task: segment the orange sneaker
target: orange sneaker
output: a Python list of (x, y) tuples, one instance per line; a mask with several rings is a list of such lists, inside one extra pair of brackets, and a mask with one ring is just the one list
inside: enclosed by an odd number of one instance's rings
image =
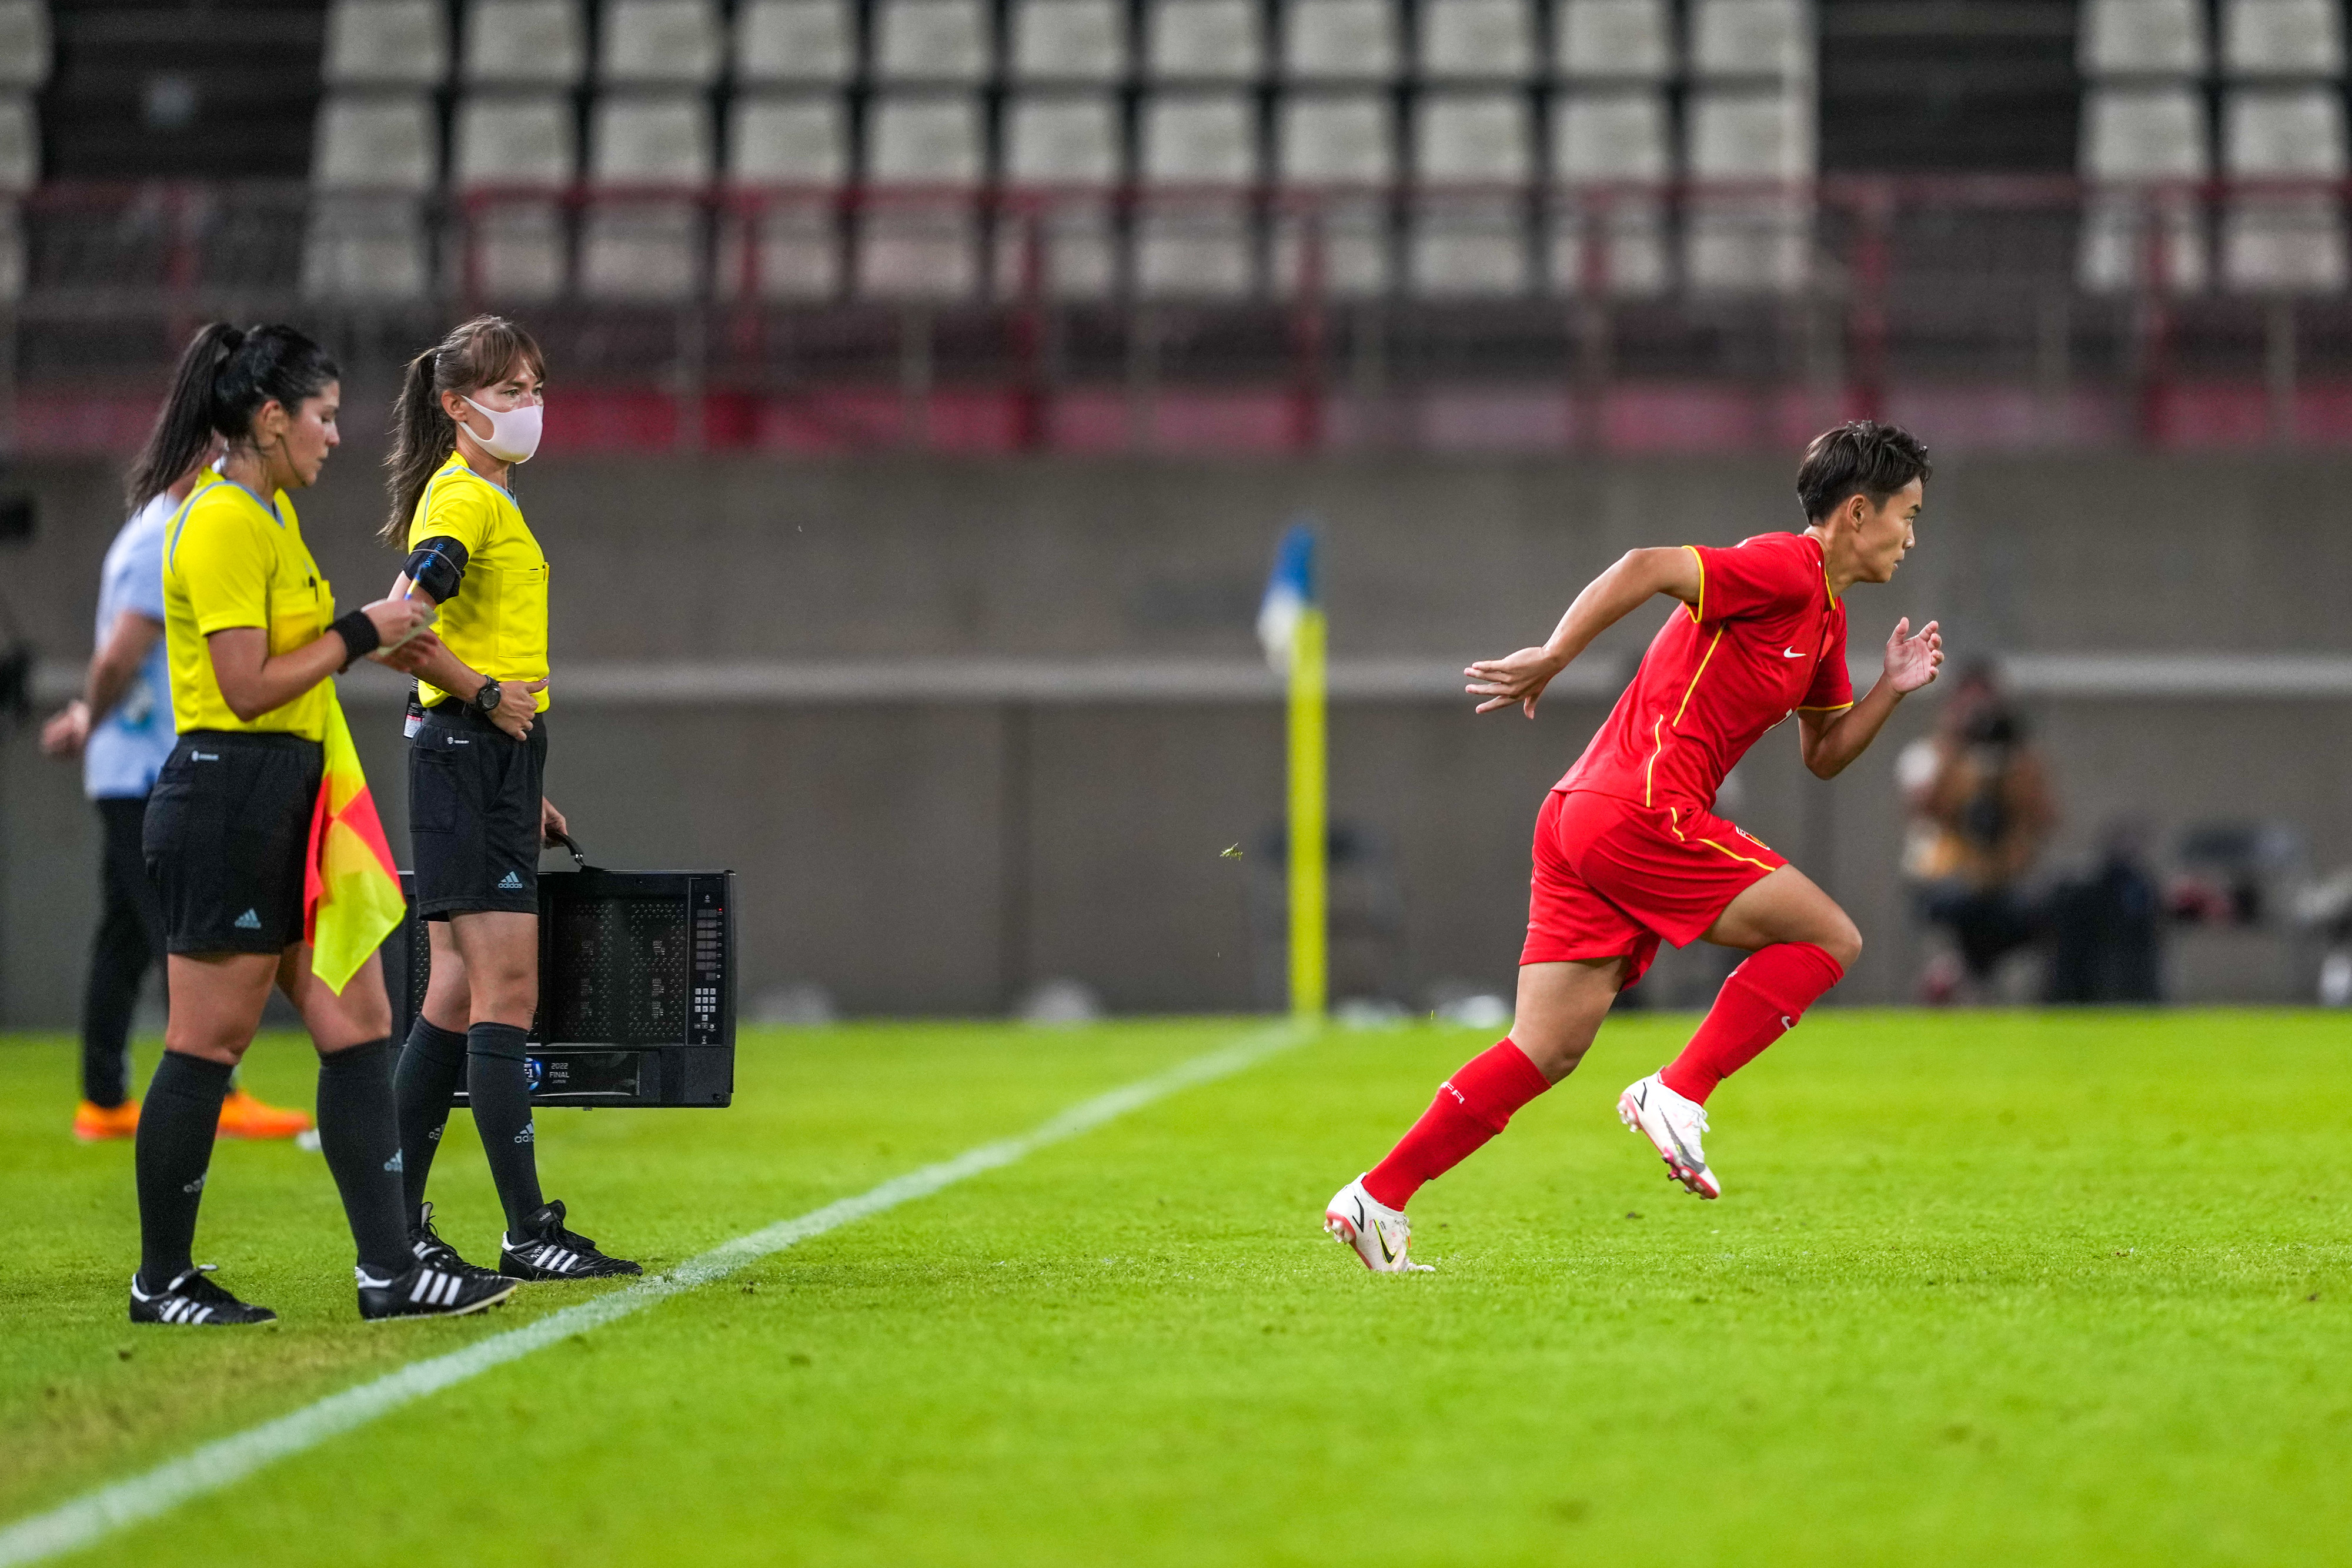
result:
[(113, 1108), (102, 1108), (87, 1100), (79, 1101), (73, 1123), (73, 1134), (79, 1141), (88, 1142), (130, 1139), (135, 1136), (139, 1116), (139, 1102), (127, 1099)]
[(217, 1129), (220, 1136), (247, 1139), (290, 1139), (312, 1129), (315, 1120), (308, 1113), (268, 1105), (241, 1088), (232, 1090), (224, 1100)]

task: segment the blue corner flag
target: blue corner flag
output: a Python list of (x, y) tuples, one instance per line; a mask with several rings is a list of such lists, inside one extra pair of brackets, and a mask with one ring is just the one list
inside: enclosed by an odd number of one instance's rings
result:
[(1300, 622), (1306, 612), (1317, 603), (1315, 575), (1315, 531), (1310, 522), (1300, 520), (1289, 526), (1279, 539), (1274, 566), (1257, 619), (1257, 633), (1270, 664), (1277, 674), (1286, 674), (1292, 669)]

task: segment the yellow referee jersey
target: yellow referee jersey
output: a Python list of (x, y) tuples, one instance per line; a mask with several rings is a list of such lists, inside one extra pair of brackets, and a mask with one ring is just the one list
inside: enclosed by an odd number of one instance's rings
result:
[[(549, 563), (509, 491), (474, 472), (461, 454), (454, 453), (434, 476), (417, 504), (407, 538), (412, 552), (436, 537), (454, 539), (467, 550), (461, 585), (451, 601), (439, 607), (435, 631), (456, 657), (471, 669), (499, 682), (533, 682), (548, 676)], [(447, 699), (449, 694), (419, 681), (420, 700), (430, 708)], [(535, 710), (547, 710), (551, 695), (543, 690), (536, 694)]]
[(294, 509), (282, 490), (274, 497), (275, 511), (241, 486), (206, 472), (167, 530), (163, 569), (165, 638), (175, 727), (179, 731), (211, 730), (288, 733), (323, 741), (333, 695), (331, 679), (248, 722), (234, 714), (221, 693), (205, 640), (214, 632), (236, 628), (265, 629), (270, 657), (287, 653), (317, 640), (335, 618), (333, 593), (304, 542)]

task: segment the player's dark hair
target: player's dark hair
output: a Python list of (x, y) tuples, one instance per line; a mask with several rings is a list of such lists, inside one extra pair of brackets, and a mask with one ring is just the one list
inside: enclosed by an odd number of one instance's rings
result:
[(1933, 471), (1925, 444), (1901, 428), (1864, 420), (1846, 423), (1822, 433), (1810, 444), (1797, 476), (1796, 488), (1809, 521), (1820, 521), (1853, 495), (1865, 495), (1874, 508), (1915, 480), (1927, 481)]
[(403, 545), (415, 507), (433, 476), (456, 448), (456, 426), (440, 403), (443, 392), (467, 393), (499, 382), (522, 362), (543, 380), (546, 369), (541, 349), (528, 330), (506, 318), (484, 314), (456, 327), (440, 343), (415, 357), (407, 367), (393, 413), (392, 446), (385, 459), (392, 506), (379, 537), (395, 546)]
[(201, 460), (216, 433), (234, 444), (250, 443), (253, 419), (268, 402), (276, 402), (291, 413), (341, 376), (335, 362), (318, 343), (294, 327), (278, 324), (242, 329), (215, 322), (200, 329), (182, 352), (166, 401), (130, 471), (126, 497), (134, 510), (167, 489)]

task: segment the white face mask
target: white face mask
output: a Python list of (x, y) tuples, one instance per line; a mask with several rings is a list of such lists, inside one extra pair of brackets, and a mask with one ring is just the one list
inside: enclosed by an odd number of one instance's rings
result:
[(529, 461), (535, 453), (541, 438), (543, 404), (527, 404), (503, 413), (484, 408), (469, 397), (464, 398), (468, 406), (486, 416), (491, 423), (491, 434), (486, 438), (476, 434), (475, 439), (490, 456), (500, 462), (517, 464)]

